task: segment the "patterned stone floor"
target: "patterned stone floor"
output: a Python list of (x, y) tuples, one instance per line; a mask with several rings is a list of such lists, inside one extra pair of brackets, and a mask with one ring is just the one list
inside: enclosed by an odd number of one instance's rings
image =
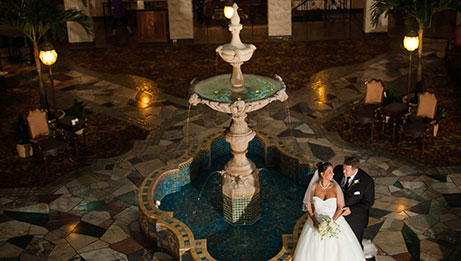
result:
[[(155, 247), (142, 236), (139, 229), (136, 192), (144, 177), (183, 154), (187, 145), (195, 143), (205, 136), (229, 126), (229, 116), (215, 112), (205, 106), (192, 107), (189, 113), (187, 101), (159, 93), (153, 106), (146, 109), (140, 109), (128, 104), (136, 95), (135, 86), (140, 83), (150, 84), (148, 80), (130, 76), (133, 84), (122, 85), (111, 77), (73, 67), (55, 73), (59, 100), (65, 102), (75, 98), (87, 101), (92, 110), (105, 113), (152, 131), (145, 140), (136, 142), (131, 151), (117, 157), (98, 160), (89, 168), (76, 172), (75, 177), (65, 183), (31, 191), (23, 189), (0, 191), (0, 258), (10, 260), (151, 260), (155, 257), (159, 260), (170, 260), (167, 255), (155, 251)], [(461, 256), (461, 167), (429, 168), (405, 158), (382, 151), (360, 149), (341, 140), (337, 134), (325, 132), (321, 124), (324, 120), (345, 110), (353, 100), (361, 98), (364, 93), (363, 82), (373, 78), (381, 79), (388, 88), (401, 91), (399, 85), (406, 80), (407, 69), (396, 67), (406, 56), (397, 52), (391, 52), (362, 64), (325, 70), (313, 76), (308, 87), (291, 94), (287, 103), (272, 103), (262, 110), (249, 115), (249, 126), (276, 136), (301, 153), (310, 161), (330, 161), (334, 164), (341, 164), (345, 156), (355, 154), (361, 158), (362, 168), (376, 180), (376, 200), (371, 212), (370, 223), (366, 231), (366, 238), (372, 239), (379, 249), (377, 260), (440, 260), (444, 259), (459, 260)], [(428, 63), (437, 56), (427, 53)], [(187, 125), (187, 114), (191, 119)]]

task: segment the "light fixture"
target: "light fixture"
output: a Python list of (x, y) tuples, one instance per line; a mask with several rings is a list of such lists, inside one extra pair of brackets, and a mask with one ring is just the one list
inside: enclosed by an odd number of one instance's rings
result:
[(135, 99), (137, 107), (142, 108), (146, 108), (151, 106), (153, 102), (154, 97), (154, 93), (153, 90), (149, 84), (145, 83), (137, 87), (137, 91), (138, 91)]
[(410, 102), (410, 97), (411, 81), (412, 61), (412, 52), (416, 50), (419, 46), (419, 38), (417, 34), (412, 31), (405, 35), (403, 42), (404, 48), (410, 53), (409, 58), (408, 80), (407, 93), (407, 104), (411, 103)]
[(58, 54), (57, 53), (54, 48), (52, 44), (48, 42), (46, 42), (41, 45), (40, 46), (40, 50), (39, 57), (42, 63), (48, 66), (50, 66), (54, 64), (56, 62)]
[(40, 48), (39, 57), (41, 61), (41, 62), (49, 67), (49, 74), (50, 82), (52, 97), (54, 113), (54, 114), (56, 121), (58, 116), (57, 113), (57, 105), (53, 79), (51, 66), (56, 62), (58, 54), (57, 53), (54, 48), (52, 44), (47, 41), (40, 45), (39, 50)]
[(227, 19), (231, 19), (233, 15), (234, 12), (233, 3), (235, 3), (231, 0), (226, 0), (224, 4), (224, 14)]

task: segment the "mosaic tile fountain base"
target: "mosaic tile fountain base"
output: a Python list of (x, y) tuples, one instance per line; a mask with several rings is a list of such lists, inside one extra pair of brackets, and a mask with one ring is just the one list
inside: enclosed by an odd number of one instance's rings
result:
[(250, 225), (256, 222), (260, 217), (260, 196), (258, 192), (254, 197), (244, 198), (231, 198), (223, 195), (223, 211), (224, 219), (231, 224), (235, 224)]
[[(208, 253), (205, 239), (195, 239), (194, 235), (188, 226), (174, 217), (174, 213), (158, 209), (159, 204), (166, 195), (176, 192), (181, 191), (181, 187), (199, 177), (202, 170), (209, 168), (213, 160), (223, 155), (230, 153), (230, 146), (224, 139), (223, 131), (214, 133), (201, 140), (199, 144), (191, 146), (186, 154), (171, 162), (168, 166), (155, 170), (145, 178), (138, 193), (138, 203), (140, 211), (141, 228), (146, 235), (157, 243), (158, 247), (165, 249), (179, 260), (191, 259), (196, 260), (216, 260)], [(299, 177), (311, 173), (312, 162), (308, 162), (301, 155), (272, 136), (263, 132), (258, 132), (255, 138), (249, 145), (248, 151), (259, 156), (264, 159), (267, 165), (277, 166), (279, 162), (284, 162), (283, 167), (278, 168), (280, 173), (293, 181), (297, 182)], [(233, 202), (229, 199), (225, 200), (229, 202), (228, 206), (234, 208), (237, 215), (232, 216), (232, 220), (238, 219), (238, 223), (252, 223), (259, 219), (259, 193), (255, 199), (238, 199)], [(273, 260), (283, 260), (288, 257), (292, 249), (290, 235), (279, 234), (283, 241), (283, 248)]]

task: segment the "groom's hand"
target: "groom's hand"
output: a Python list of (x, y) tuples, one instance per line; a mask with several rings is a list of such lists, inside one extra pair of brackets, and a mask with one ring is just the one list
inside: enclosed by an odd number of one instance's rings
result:
[(343, 210), (342, 216), (347, 216), (351, 214), (350, 208), (348, 207), (344, 207)]

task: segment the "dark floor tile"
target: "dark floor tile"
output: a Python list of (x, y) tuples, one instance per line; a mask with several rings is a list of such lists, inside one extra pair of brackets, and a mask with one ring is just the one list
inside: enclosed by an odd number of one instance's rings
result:
[(404, 190), (392, 192), (392, 195), (396, 197), (402, 197), (418, 201), (422, 202), (426, 200), (422, 197), (411, 191), (407, 189)]
[(356, 77), (347, 77), (349, 78), (344, 78), (347, 80), (351, 83), (356, 83), (358, 78)]
[(62, 73), (56, 73), (58, 74), (53, 73), (53, 75), (52, 75), (54, 79), (55, 79), (62, 82), (67, 81), (73, 79), (73, 78)]
[(420, 260), (418, 259), (414, 259), (411, 255), (410, 253), (402, 253), (400, 254), (399, 254), (391, 256), (393, 258), (397, 261), (411, 261)]
[(361, 91), (357, 89), (353, 84), (350, 84), (345, 87), (345, 88), (358, 92), (359, 92)]
[(290, 137), (303, 138), (314, 137), (314, 135), (308, 134), (301, 131), (297, 129), (291, 129), (293, 130), (288, 129), (284, 131), (277, 135), (279, 138), (284, 137)]
[(105, 170), (112, 170), (114, 166), (114, 164), (112, 163), (110, 164), (109, 164), (105, 166)]
[(56, 199), (60, 197), (63, 194), (45, 194), (43, 195), (37, 195), (31, 196), (28, 198), (29, 200), (38, 202), (42, 203), (46, 203), (48, 204), (52, 202)]
[(444, 197), (446, 201), (451, 208), (461, 207), (461, 193), (456, 193), (458, 194), (443, 194)]
[(42, 258), (47, 258), (52, 251), (55, 247), (55, 246), (56, 245), (49, 241), (42, 238), (34, 237), (27, 246), (24, 251), (25, 254), (29, 254)]
[(102, 236), (106, 231), (107, 230), (98, 226), (93, 225), (83, 221), (81, 221), (74, 229), (72, 232), (82, 234), (87, 235), (98, 238)]
[(137, 206), (137, 197), (135, 192), (129, 192), (127, 193), (122, 195), (117, 198), (118, 199), (119, 199), (130, 205)]
[(375, 208), (371, 208), (370, 211), (370, 217), (372, 217), (378, 219), (383, 217), (389, 214), (390, 213), (392, 212), (390, 211)]
[(4, 214), (8, 216), (13, 219), (17, 220), (36, 225), (41, 226), (45, 226), (49, 219), (49, 214), (35, 213), (22, 212), (12, 211), (4, 211)]
[(130, 206), (131, 205), (123, 201), (116, 199), (115, 199), (107, 203), (108, 212), (110, 213), (112, 217), (116, 215), (122, 211)]
[(421, 203), (410, 208), (409, 210), (415, 213), (421, 214), (425, 214), (424, 215), (429, 213), (432, 200), (428, 200)]
[(363, 237), (366, 239), (373, 240), (383, 224), (384, 224), (384, 221), (370, 226), (369, 226), (365, 229)]
[(9, 242), (23, 249), (27, 246), (34, 236), (32, 235), (24, 235), (26, 236), (22, 236), (10, 238), (6, 241)]
[(89, 211), (105, 211), (107, 210), (107, 206), (105, 201), (103, 200), (96, 200), (98, 201), (94, 201), (86, 203), (86, 209)]
[(402, 184), (401, 185), (400, 181), (397, 181), (392, 185), (398, 188), (403, 189), (404, 188)]
[(138, 187), (140, 186), (144, 179), (144, 176), (143, 176), (136, 171), (132, 171), (132, 172), (127, 178), (134, 184)]
[(292, 107), (291, 106), (291, 110), (304, 114), (311, 114), (316, 111), (311, 109), (307, 103), (303, 102), (302, 102)]
[(61, 88), (60, 91), (67, 91), (74, 90), (77, 88), (74, 86), (69, 86), (67, 87)]
[(79, 221), (80, 217), (70, 214), (64, 212), (56, 211), (51, 211), (49, 214), (49, 219), (45, 226), (49, 231), (59, 228), (63, 226), (73, 224)]
[(138, 242), (131, 237), (111, 245), (109, 247), (117, 251), (128, 255), (129, 254), (143, 249), (143, 246), (138, 243)]
[(143, 162), (143, 160), (137, 157), (133, 157), (135, 158), (130, 158), (132, 159), (128, 160), (132, 165), (134, 165), (138, 163)]
[(430, 177), (437, 180), (441, 182), (447, 182), (447, 178), (445, 176), (438, 174), (432, 174), (434, 175), (430, 175)]
[(318, 158), (323, 161), (328, 161), (336, 155), (334, 151), (329, 147), (324, 146), (316, 144), (310, 143), (308, 143), (314, 156)]
[(102, 104), (102, 106), (107, 107), (113, 107), (114, 105), (114, 104), (110, 102), (105, 102), (107, 103)]
[(417, 235), (410, 227), (405, 224), (404, 225), (401, 231), (405, 241), (408, 250), (411, 255), (414, 259), (419, 260), (420, 254), (420, 241)]
[(277, 120), (285, 120), (287, 117), (287, 113), (286, 109), (284, 110), (282, 110), (276, 113), (271, 115), (271, 117)]

